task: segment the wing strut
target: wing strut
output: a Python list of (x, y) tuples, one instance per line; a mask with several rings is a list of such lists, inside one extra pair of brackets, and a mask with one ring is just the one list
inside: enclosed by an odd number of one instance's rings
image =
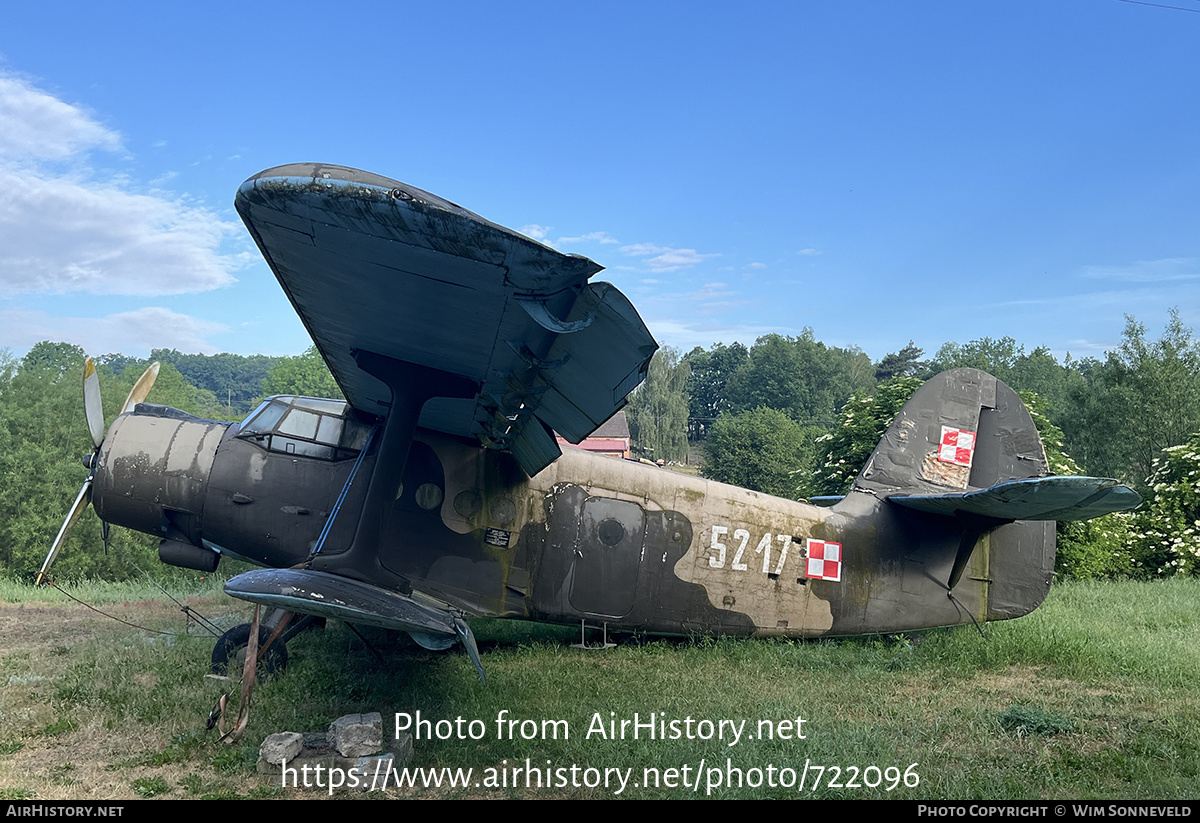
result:
[(360, 452), (329, 516), (310, 554), (309, 561), (320, 552), (345, 499), (355, 479), (363, 461), (370, 449), (379, 427), (376, 425), (371, 428), (366, 441)]
[(313, 557), (312, 569), (343, 575), (384, 587), (405, 591), (411, 588), (407, 580), (384, 568), (377, 558), (381, 531), (387, 506), (402, 479), (414, 434), (425, 402), (435, 397), (474, 397), (479, 389), (478, 384), (467, 378), (362, 350), (352, 352), (358, 367), (390, 387), (392, 399), (355, 534), (347, 551)]
[(948, 592), (952, 592), (960, 580), (979, 540), (982, 536), (1003, 524), (994, 520), (968, 516), (963, 516), (963, 531), (960, 539), (959, 546), (947, 585)]

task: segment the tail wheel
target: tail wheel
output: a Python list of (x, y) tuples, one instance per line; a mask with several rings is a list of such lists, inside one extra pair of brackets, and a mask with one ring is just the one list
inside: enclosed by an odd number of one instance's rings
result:
[[(215, 674), (239, 677), (244, 665), (251, 629), (251, 624), (241, 624), (224, 633), (215, 644), (211, 659), (211, 671)], [(271, 635), (266, 627), (259, 626), (259, 658), (257, 664), (257, 679), (283, 672), (288, 661), (286, 646), (282, 638), (277, 639), (264, 653), (263, 649)]]

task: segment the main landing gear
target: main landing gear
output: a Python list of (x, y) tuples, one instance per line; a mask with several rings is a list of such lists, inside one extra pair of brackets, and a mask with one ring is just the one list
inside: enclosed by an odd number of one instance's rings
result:
[[(257, 679), (280, 673), (286, 668), (288, 660), (286, 643), (301, 632), (313, 628), (325, 627), (325, 618), (308, 615), (292, 622), (293, 613), (276, 609), (259, 625)], [(252, 625), (245, 623), (234, 627), (223, 634), (215, 644), (211, 658), (211, 670), (213, 674), (239, 678), (244, 663)]]

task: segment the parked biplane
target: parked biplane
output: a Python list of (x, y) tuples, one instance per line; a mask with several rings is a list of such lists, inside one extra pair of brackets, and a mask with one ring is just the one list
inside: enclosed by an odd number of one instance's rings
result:
[(1041, 442), (1026, 407), (1009, 387), (981, 370), (955, 369), (927, 381), (897, 416), (848, 494), (827, 509), (571, 448), (560, 451), (554, 432), (576, 444), (622, 407), (658, 347), (630, 302), (611, 284), (588, 282), (602, 268), (588, 258), (561, 253), (426, 192), (377, 175), (332, 165), (296, 164), (263, 171), (240, 186), (235, 205), (347, 399), (272, 396), (240, 423), (219, 423), (143, 402), (154, 375), (145, 376), (105, 435), (94, 367), (85, 373), (85, 404), (96, 452), (84, 460), (91, 472), (42, 569), (47, 571), (66, 531), (91, 500), (102, 520), (158, 536), (163, 563), (211, 572), (226, 554), (266, 567), (230, 579), (228, 595), (278, 610), (404, 631), (426, 648), (443, 649), (461, 641), (483, 673), (466, 617), (490, 616), (597, 625), (644, 633), (812, 636), (905, 631), (1018, 617), (1040, 605), (1054, 575), (1055, 520), (1088, 518), (1137, 505), (1139, 495), (1111, 479), (1050, 476)]

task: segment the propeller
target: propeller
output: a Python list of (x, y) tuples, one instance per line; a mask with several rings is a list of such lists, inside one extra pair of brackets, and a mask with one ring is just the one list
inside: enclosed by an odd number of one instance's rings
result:
[[(87, 424), (95, 449), (83, 461), (89, 472), (51, 547), (38, 575), (35, 585), (40, 585), (57, 555), (65, 538), (91, 502), (93, 481), (105, 435), (104, 418), (98, 377), (93, 359), (88, 357), (85, 362), (83, 383), (84, 407)], [(159, 361), (150, 365), (133, 386), (121, 411), (125, 413), (132, 411), (136, 405), (144, 401), (154, 384), (160, 369)], [(107, 524), (103, 525), (104, 538), (107, 546)]]

